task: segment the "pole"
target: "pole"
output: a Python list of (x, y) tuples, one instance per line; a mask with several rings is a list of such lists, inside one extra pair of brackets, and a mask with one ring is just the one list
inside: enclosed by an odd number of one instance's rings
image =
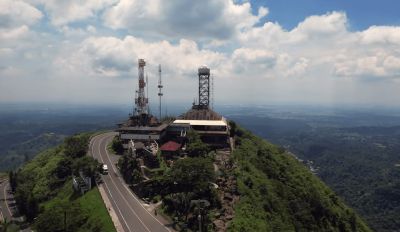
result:
[(64, 231), (66, 232), (67, 230), (67, 214), (65, 210), (64, 212)]
[(199, 224), (199, 232), (202, 232), (202, 228), (201, 217), (201, 212), (198, 216)]

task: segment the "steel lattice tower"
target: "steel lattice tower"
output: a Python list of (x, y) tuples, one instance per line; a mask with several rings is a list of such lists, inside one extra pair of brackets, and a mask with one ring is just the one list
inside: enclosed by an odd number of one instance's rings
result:
[(207, 109), (209, 108), (210, 98), (210, 69), (205, 66), (201, 66), (198, 70), (199, 82), (199, 102), (198, 106), (201, 108), (205, 108)]
[(139, 59), (138, 62), (138, 76), (139, 88), (137, 92), (137, 97), (135, 98), (136, 110), (136, 114), (139, 115), (147, 115), (148, 113), (148, 98), (146, 98), (145, 91), (146, 81), (145, 83), (144, 76), (144, 67), (146, 64), (144, 60), (145, 59)]

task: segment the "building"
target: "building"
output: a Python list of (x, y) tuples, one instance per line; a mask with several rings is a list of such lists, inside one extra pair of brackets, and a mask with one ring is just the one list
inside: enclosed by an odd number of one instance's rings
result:
[(167, 143), (163, 144), (160, 148), (162, 156), (166, 159), (172, 159), (175, 157), (180, 155), (180, 153), (182, 146), (181, 144), (174, 141), (168, 141)]
[(188, 133), (186, 132), (191, 129), (197, 132), (200, 136), (203, 142), (213, 146), (220, 147), (224, 147), (228, 145), (229, 141), (229, 132), (228, 125), (225, 119), (223, 118), (220, 120), (204, 120), (182, 119), (177, 119), (169, 126), (168, 131), (170, 134), (175, 133), (174, 136), (179, 135), (184, 136)]
[(147, 98), (145, 88), (149, 82), (144, 77), (144, 69), (146, 62), (142, 59), (138, 59), (138, 90), (136, 91), (135, 104), (135, 108), (132, 114), (127, 121), (119, 124), (117, 131), (125, 149), (127, 149), (130, 141), (139, 142), (149, 144), (155, 141), (160, 141), (166, 133), (167, 124), (160, 123), (159, 120), (149, 113), (148, 96)]
[(205, 66), (201, 66), (198, 70), (199, 82), (199, 104), (193, 104), (191, 109), (182, 115), (168, 127), (168, 134), (179, 138), (186, 136), (188, 130), (195, 130), (200, 136), (203, 142), (216, 147), (224, 147), (229, 145), (229, 127), (226, 119), (214, 111), (209, 107), (210, 101), (210, 69)]

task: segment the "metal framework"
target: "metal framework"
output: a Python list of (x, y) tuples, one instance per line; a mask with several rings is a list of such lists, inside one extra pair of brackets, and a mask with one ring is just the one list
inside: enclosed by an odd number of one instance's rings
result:
[(214, 74), (212, 74), (211, 77), (211, 101), (210, 99), (211, 103), (211, 109), (214, 109), (214, 96), (215, 98), (214, 93), (215, 93), (214, 90)]
[(163, 85), (162, 86), (161, 70), (161, 63), (159, 66), (159, 80), (158, 84), (159, 94), (158, 92), (159, 100), (159, 120), (161, 121), (162, 108), (162, 104), (161, 100), (163, 95), (162, 91)]
[(139, 59), (138, 62), (138, 77), (139, 87), (136, 93), (135, 103), (136, 107), (135, 111), (136, 115), (147, 115), (148, 113), (148, 99), (145, 94), (145, 89), (146, 83), (144, 79), (144, 67), (147, 63), (143, 59)]
[(210, 69), (205, 66), (201, 66), (198, 70), (199, 82), (199, 102), (198, 106), (201, 108), (209, 108), (210, 98)]

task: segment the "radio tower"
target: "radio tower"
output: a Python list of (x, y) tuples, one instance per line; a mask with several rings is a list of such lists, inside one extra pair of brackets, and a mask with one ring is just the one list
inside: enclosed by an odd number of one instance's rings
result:
[(211, 78), (211, 109), (214, 109), (214, 76), (212, 73)]
[(201, 66), (198, 70), (199, 84), (199, 98), (198, 107), (202, 109), (209, 109), (210, 97), (210, 70), (209, 68), (205, 66)]
[(159, 66), (159, 80), (158, 84), (159, 94), (158, 92), (159, 100), (159, 120), (161, 123), (162, 109), (162, 104), (161, 99), (163, 95), (162, 91), (163, 85), (162, 86), (161, 70), (161, 63)]
[(138, 82), (139, 86), (135, 100), (136, 108), (136, 115), (143, 119), (147, 118), (148, 114), (148, 98), (146, 98), (145, 92), (145, 88), (146, 84), (144, 78), (144, 67), (146, 64), (144, 60), (145, 59), (139, 59), (138, 62)]

